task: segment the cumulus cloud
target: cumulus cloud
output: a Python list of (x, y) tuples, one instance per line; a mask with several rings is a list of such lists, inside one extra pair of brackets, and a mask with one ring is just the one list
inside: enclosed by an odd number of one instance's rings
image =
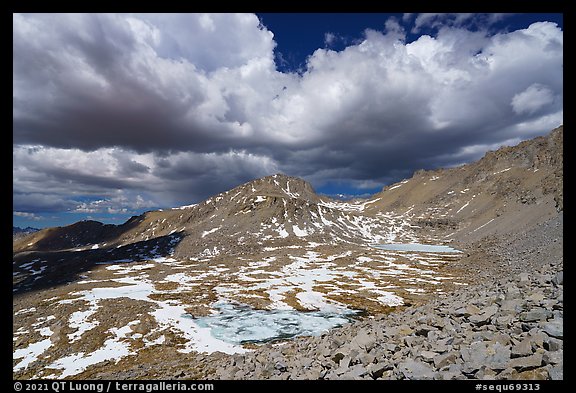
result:
[[(153, 14), (67, 14), (13, 15), (13, 70), (14, 210), (24, 212), (63, 210), (93, 212), (132, 210), (138, 208), (138, 195), (145, 202), (140, 208), (192, 203), (251, 179), (278, 172), (304, 177), (318, 187), (328, 182), (345, 182), (358, 188), (399, 180), (417, 169), (453, 165), (479, 158), (487, 147), (542, 134), (563, 123), (563, 31), (553, 23), (539, 22), (521, 30), (494, 34), (485, 29), (467, 29), (471, 23), (490, 25), (500, 15), (434, 14), (404, 15), (402, 22), (414, 21), (414, 28), (435, 27), (439, 31), (407, 43), (405, 29), (397, 18), (388, 20), (381, 31), (366, 29), (363, 40), (340, 51), (331, 50), (329, 43), (337, 38), (334, 32), (326, 36), (326, 46), (309, 55), (304, 73), (279, 72), (274, 59), (274, 35), (252, 14)], [(91, 201), (81, 199), (91, 194)]]
[(37, 216), (37, 215), (33, 213), (30, 213), (24, 212), (15, 211), (14, 210), (13, 215), (18, 217), (22, 217), (28, 220), (39, 221), (41, 221), (43, 218), (41, 216)]
[[(413, 33), (419, 33), (424, 27), (437, 29), (449, 26), (458, 27), (466, 26), (480, 28), (486, 28), (512, 14), (494, 13), (487, 13), (483, 14), (473, 13), (420, 13), (415, 18), (412, 30)], [(413, 14), (403, 14), (403, 20), (408, 21), (413, 17)]]
[(338, 38), (335, 34), (330, 32), (326, 32), (324, 36), (324, 42), (326, 47), (329, 47), (333, 45), (334, 43)]
[(512, 99), (511, 104), (515, 113), (519, 114), (526, 113), (531, 114), (553, 103), (555, 99), (553, 91), (545, 86), (536, 83), (531, 85), (524, 91), (513, 96)]

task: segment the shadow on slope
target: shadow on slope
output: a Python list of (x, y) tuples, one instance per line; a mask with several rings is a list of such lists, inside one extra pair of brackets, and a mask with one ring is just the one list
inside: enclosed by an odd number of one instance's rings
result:
[(13, 295), (17, 296), (32, 291), (37, 291), (77, 281), (84, 278), (82, 274), (91, 270), (97, 265), (150, 260), (171, 255), (174, 248), (186, 236), (181, 232), (177, 232), (170, 235), (162, 236), (145, 241), (141, 241), (118, 247), (113, 246), (94, 249), (75, 251), (71, 249), (48, 251), (24, 251), (15, 254), (13, 260)]

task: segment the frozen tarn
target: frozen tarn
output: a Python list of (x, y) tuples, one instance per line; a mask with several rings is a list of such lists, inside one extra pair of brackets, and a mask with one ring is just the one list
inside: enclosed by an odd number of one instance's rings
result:
[(461, 253), (462, 251), (453, 248), (448, 246), (442, 245), (433, 245), (414, 243), (408, 243), (404, 244), (375, 244), (371, 246), (384, 250), (397, 251), (412, 251), (421, 252), (444, 253)]
[[(110, 280), (127, 285), (119, 287), (113, 287), (93, 288), (89, 290), (76, 292), (72, 295), (80, 295), (80, 298), (61, 300), (59, 304), (70, 304), (79, 301), (88, 301), (90, 308), (70, 317), (70, 325), (74, 327), (79, 326), (78, 332), (72, 333), (74, 339), (93, 327), (87, 319), (96, 312), (100, 300), (123, 298), (146, 301), (156, 305), (156, 310), (151, 314), (162, 327), (179, 330), (186, 340), (184, 347), (178, 351), (187, 353), (193, 350), (200, 352), (210, 352), (221, 351), (227, 353), (234, 353), (245, 352), (243, 348), (234, 346), (216, 339), (210, 335), (209, 329), (198, 327), (193, 320), (184, 317), (186, 307), (171, 300), (164, 301), (151, 299), (150, 295), (164, 292), (156, 290), (152, 282), (141, 277), (123, 277)], [(126, 327), (119, 329), (111, 329), (110, 332), (116, 332), (116, 337), (105, 342), (103, 347), (89, 354), (77, 353), (57, 360), (49, 367), (62, 369), (66, 371), (58, 378), (62, 378), (79, 373), (90, 365), (105, 360), (117, 360), (132, 353), (125, 342), (129, 332)], [(172, 279), (180, 279), (184, 276), (167, 276)], [(39, 352), (34, 348), (33, 356)]]
[(182, 353), (189, 353), (195, 350), (199, 352), (206, 352), (210, 353), (219, 351), (227, 354), (242, 353), (246, 352), (247, 350), (239, 346), (217, 337), (211, 334), (211, 329), (202, 325), (198, 319), (192, 320), (186, 312), (186, 307), (179, 305), (170, 305), (165, 302), (163, 302), (158, 310), (152, 313), (160, 325), (176, 328), (182, 332), (187, 341), (184, 349), (177, 350)]
[(212, 335), (220, 340), (235, 344), (266, 342), (279, 339), (285, 339), (297, 336), (317, 336), (333, 328), (351, 321), (350, 316), (355, 313), (351, 311), (347, 314), (341, 314), (322, 312), (300, 312), (293, 310), (255, 310), (245, 305), (238, 305), (225, 302), (219, 302), (212, 305), (219, 310), (218, 314), (195, 319), (200, 326), (209, 328)]

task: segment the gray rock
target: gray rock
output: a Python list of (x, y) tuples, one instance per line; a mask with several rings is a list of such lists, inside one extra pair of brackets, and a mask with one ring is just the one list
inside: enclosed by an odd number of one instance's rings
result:
[(340, 376), (341, 379), (356, 379), (364, 375), (368, 374), (368, 370), (361, 364), (357, 364), (349, 368), (343, 373)]
[(514, 357), (518, 357), (527, 356), (532, 354), (532, 348), (531, 341), (529, 337), (527, 337), (524, 339), (519, 343), (513, 346), (511, 352), (511, 356)]
[(542, 323), (539, 325), (543, 331), (547, 333), (549, 336), (557, 338), (563, 338), (563, 320), (561, 319), (553, 319), (553, 320), (546, 322)]
[(415, 334), (418, 336), (423, 336), (427, 337), (429, 332), (436, 330), (437, 329), (433, 327), (428, 325), (422, 324), (415, 328)]
[(404, 338), (404, 343), (409, 347), (413, 347), (417, 345), (419, 345), (423, 342), (423, 338), (419, 336), (409, 336)]
[(375, 363), (369, 364), (366, 368), (373, 378), (376, 379), (381, 378), (385, 371), (394, 369), (392, 365), (386, 362), (378, 362), (380, 363)]
[(369, 351), (373, 348), (376, 342), (376, 338), (366, 329), (361, 329), (357, 334), (351, 342), (356, 345), (362, 349)]
[(518, 281), (520, 285), (526, 285), (530, 283), (530, 281), (529, 274), (525, 272), (521, 273), (520, 273), (518, 277)]
[(544, 321), (552, 316), (552, 314), (550, 311), (540, 307), (536, 307), (528, 311), (523, 312), (519, 315), (519, 319), (524, 322)]
[(520, 299), (508, 299), (510, 300), (505, 300), (501, 302), (500, 307), (500, 311), (504, 313), (516, 313), (520, 311), (521, 311), (522, 305), (522, 300)]
[(278, 370), (281, 372), (286, 372), (288, 367), (284, 360), (278, 360), (277, 362), (276, 360), (275, 366), (274, 366), (276, 370)]
[(494, 380), (497, 374), (495, 371), (487, 367), (483, 366), (476, 372), (477, 373), (473, 376), (477, 379), (484, 380)]
[(544, 352), (543, 356), (543, 360), (545, 364), (559, 364), (563, 363), (563, 352), (564, 351), (560, 350), (558, 351), (550, 352), (548, 351)]
[(497, 375), (495, 379), (500, 380), (509, 380), (514, 378), (518, 373), (518, 371), (513, 368), (506, 368)]
[(462, 374), (462, 370), (461, 365), (457, 364), (451, 364), (449, 367), (443, 368), (437, 373), (437, 379), (445, 380), (466, 379), (466, 377)]
[(563, 367), (562, 365), (558, 365), (552, 366), (549, 365), (545, 368), (547, 368), (548, 373), (551, 380), (563, 380)]
[(543, 367), (539, 368), (525, 371), (523, 371), (513, 376), (511, 379), (516, 380), (545, 380), (549, 379), (549, 374), (547, 369)]
[(561, 271), (557, 273), (556, 274), (552, 280), (552, 284), (553, 283), (557, 286), (559, 285), (563, 285), (563, 271)]
[(481, 366), (486, 366), (494, 370), (501, 370), (506, 368), (510, 359), (511, 352), (509, 348), (497, 342), (493, 343), (479, 342), (474, 342), (468, 347), (461, 349), (461, 356), (464, 361), (463, 372), (468, 373), (473, 373), (480, 369)]
[(528, 332), (528, 336), (530, 339), (532, 345), (541, 348), (543, 348), (544, 339), (545, 340), (549, 338), (549, 336), (539, 329), (535, 328), (536, 329), (533, 329)]
[(543, 357), (541, 353), (534, 353), (533, 355), (524, 357), (514, 358), (509, 361), (508, 366), (517, 369), (521, 371), (523, 370), (536, 368), (542, 366)]
[(563, 342), (562, 340), (551, 337), (547, 337), (544, 341), (543, 346), (547, 351), (557, 351), (562, 349), (563, 347)]
[(430, 380), (434, 379), (435, 372), (428, 364), (420, 361), (416, 361), (411, 359), (408, 359), (398, 365), (398, 369), (403, 375), (407, 379), (426, 380)]
[(512, 286), (507, 289), (505, 297), (506, 300), (511, 300), (520, 299), (523, 297), (519, 288), (515, 286)]
[(445, 367), (451, 364), (455, 363), (459, 356), (456, 352), (450, 352), (448, 353), (440, 354), (435, 356), (433, 362), (434, 360), (434, 366), (438, 369), (444, 368)]
[(358, 355), (358, 359), (362, 364), (367, 365), (375, 362), (376, 360), (376, 356), (372, 353), (362, 353)]

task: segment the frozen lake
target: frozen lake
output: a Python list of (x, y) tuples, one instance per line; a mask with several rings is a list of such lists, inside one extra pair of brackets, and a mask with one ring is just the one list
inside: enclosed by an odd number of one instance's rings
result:
[(416, 243), (408, 243), (404, 244), (377, 244), (373, 245), (374, 247), (385, 250), (394, 251), (407, 251), (420, 252), (443, 253), (461, 253), (462, 251), (453, 248), (448, 246), (442, 245), (432, 245)]
[(350, 321), (355, 312), (350, 310), (339, 313), (319, 311), (313, 312), (304, 312), (293, 310), (256, 310), (246, 305), (234, 304), (226, 302), (218, 302), (214, 306), (219, 310), (218, 314), (196, 318), (195, 322), (201, 327), (208, 327), (213, 337), (232, 344), (255, 343), (272, 341), (278, 339), (285, 339), (303, 335), (317, 336), (335, 327), (340, 326)]

